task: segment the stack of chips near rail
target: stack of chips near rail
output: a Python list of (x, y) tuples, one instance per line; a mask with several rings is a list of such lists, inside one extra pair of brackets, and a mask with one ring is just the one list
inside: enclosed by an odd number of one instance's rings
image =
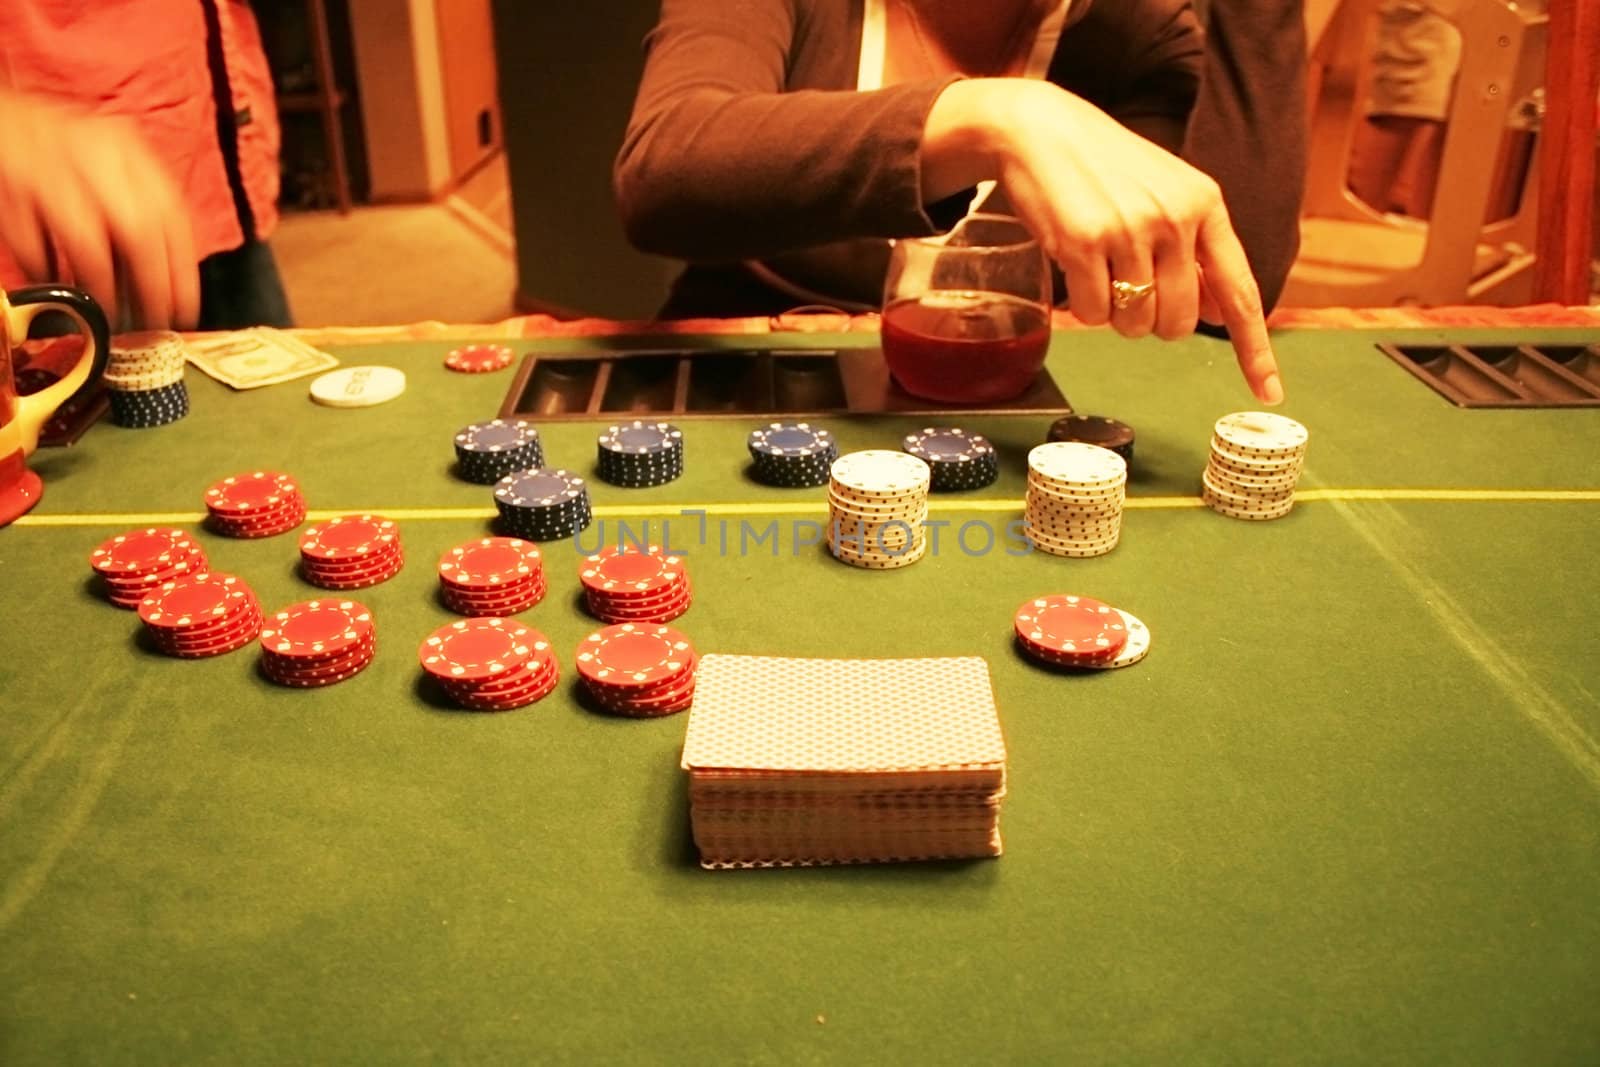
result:
[(587, 636), (577, 649), (575, 664), (589, 701), (604, 711), (632, 718), (655, 718), (689, 709), (695, 697), (697, 655), (688, 638), (675, 628), (661, 625), (625, 623), (606, 627)]
[(589, 525), (593, 514), (585, 480), (564, 469), (541, 469), (512, 473), (495, 484), (494, 495), (503, 531), (511, 536), (538, 542), (569, 539)]
[(182, 658), (203, 658), (232, 652), (252, 642), (261, 630), (262, 612), (253, 590), (239, 576), (213, 571), (187, 575), (163, 584), (150, 592), (138, 607), (140, 618), (151, 641), (166, 654)]
[(187, 575), (206, 571), (208, 564), (203, 548), (186, 531), (168, 527), (149, 527), (119, 534), (100, 544), (90, 555), (91, 566), (104, 582), (109, 600), (120, 608), (137, 609), (151, 591), (166, 583)]
[(752, 472), (756, 479), (765, 484), (787, 488), (815, 487), (827, 484), (832, 463), (839, 455), (837, 444), (829, 431), (811, 426), (807, 423), (773, 423), (752, 431), (747, 438), (747, 446), (753, 461)]
[(993, 483), (999, 475), (998, 453), (986, 438), (955, 427), (929, 427), (903, 437), (902, 446), (906, 452), (926, 462), (931, 470), (930, 487), (933, 492), (962, 491), (983, 488)]
[(380, 516), (369, 514), (356, 514), (337, 517), (306, 528), (299, 541), (301, 575), (314, 585), (331, 590), (353, 590), (379, 584), (395, 576), (403, 569), (404, 555), (398, 525)]
[(831, 466), (828, 496), (829, 510), (828, 546), (835, 558), (850, 565), (874, 569), (890, 569), (906, 566), (922, 558), (927, 549), (926, 522), (931, 473), (927, 463), (907, 453), (884, 450), (866, 450), (843, 455)]
[(692, 832), (704, 868), (804, 866), (999, 856), (1002, 851), (999, 822), (1006, 785), (1006, 752), (987, 666), (979, 657), (892, 660), (838, 660), (711, 654), (702, 658), (681, 761), (688, 774)]
[(1213, 510), (1226, 516), (1247, 520), (1270, 520), (1286, 516), (1293, 507), (1296, 484), (1304, 463), (1309, 437), (1307, 429), (1295, 420), (1270, 412), (1241, 412), (1223, 416), (1215, 422), (1208, 464), (1202, 475), (1202, 499)]
[(455, 435), (454, 444), (457, 461), (456, 471), (461, 478), (472, 483), (491, 485), (512, 473), (544, 467), (544, 455), (539, 433), (532, 424), (520, 419), (496, 419), (467, 425)]
[(519, 538), (487, 537), (454, 546), (441, 556), (437, 566), (441, 598), (450, 609), (464, 615), (488, 617), (504, 617), (517, 614), (539, 603), (548, 590), (540, 549), (534, 543)]
[(1150, 632), (1143, 622), (1131, 614), (1092, 598), (1069, 594), (1053, 594), (1032, 599), (1019, 607), (1014, 617), (1014, 630), (1017, 647), (1028, 658), (1052, 668), (1107, 669), (1130, 666), (1144, 659), (1151, 647)]
[(187, 352), (181, 335), (170, 331), (149, 331), (119, 335), (113, 338), (102, 380), (106, 388), (112, 418), (119, 425), (131, 428), (150, 428), (171, 424), (189, 413), (189, 397), (184, 380)]
[(1127, 476), (1127, 465), (1119, 455), (1099, 446), (1075, 442), (1056, 442), (1039, 445), (1030, 450), (1024, 533), (1030, 542), (1041, 551), (1060, 556), (1085, 558), (1109, 553), (1118, 544)]
[(685, 559), (655, 545), (641, 546), (608, 546), (586, 558), (580, 565), (580, 579), (583, 585), (588, 609), (596, 618), (609, 623), (665, 623), (683, 614), (692, 604), (692, 593)]
[(294, 479), (285, 473), (269, 471), (252, 471), (226, 477), (208, 487), (204, 495), (209, 526), (223, 535), (240, 538), (258, 538), (274, 536), (298, 527), (306, 518), (307, 504)]
[(370, 610), (356, 601), (333, 598), (296, 602), (267, 618), (260, 632), (261, 670), (271, 681), (293, 688), (315, 688), (339, 683), (357, 675), (371, 663), (376, 653), (375, 628)]
[(422, 667), (459, 706), (472, 710), (497, 711), (527, 706), (543, 698), (556, 688), (560, 675), (559, 664), (545, 635), (512, 619), (493, 617), (461, 619), (440, 627), (420, 644), (418, 654)]
[(682, 432), (670, 423), (636, 421), (610, 426), (597, 437), (597, 472), (601, 480), (613, 485), (629, 488), (646, 488), (667, 484), (684, 473), (684, 444)]

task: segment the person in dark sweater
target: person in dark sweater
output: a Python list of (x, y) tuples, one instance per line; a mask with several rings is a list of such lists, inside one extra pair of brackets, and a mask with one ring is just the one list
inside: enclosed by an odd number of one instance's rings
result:
[(1264, 322), (1294, 259), (1304, 163), (1304, 31), (1300, 0), (1211, 0), (1206, 29), (1186, 0), (664, 0), (613, 179), (629, 240), (642, 250), (687, 260), (662, 316), (773, 314), (802, 303), (876, 308), (892, 238), (940, 234), (977, 206), (1020, 216), (1063, 273), (1070, 310), (1086, 324), (1109, 324), (1126, 336), (1187, 337), (1203, 319), (1227, 330), (1252, 391), (1266, 404), (1281, 401), (1282, 388)]

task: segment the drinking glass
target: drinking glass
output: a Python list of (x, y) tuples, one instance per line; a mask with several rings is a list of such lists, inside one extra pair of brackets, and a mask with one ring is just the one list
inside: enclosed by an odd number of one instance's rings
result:
[(946, 236), (902, 239), (893, 245), (884, 291), (881, 324), (881, 347), (890, 373), (907, 393), (926, 400), (957, 404), (993, 403), (1013, 399), (1029, 389), (1042, 367), (1051, 336), (1051, 273), (1042, 248), (1019, 220), (998, 214), (971, 214)]

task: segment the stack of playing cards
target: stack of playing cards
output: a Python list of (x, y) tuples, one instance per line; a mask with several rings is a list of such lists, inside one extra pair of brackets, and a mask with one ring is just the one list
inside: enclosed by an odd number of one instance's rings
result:
[(888, 660), (817, 660), (710, 654), (701, 658), (681, 764), (688, 772), (693, 835), (705, 868), (729, 868), (821, 865), (998, 856), (1002, 851), (998, 820), (1005, 789), (1005, 750), (986, 662), (977, 657)]

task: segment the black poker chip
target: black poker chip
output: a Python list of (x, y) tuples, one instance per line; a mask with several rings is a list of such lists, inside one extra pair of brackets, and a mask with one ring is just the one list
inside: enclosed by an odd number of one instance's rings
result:
[(1071, 414), (1053, 421), (1047, 435), (1047, 442), (1079, 442), (1097, 445), (1115, 452), (1131, 465), (1134, 456), (1135, 434), (1131, 426), (1110, 417), (1095, 415)]

